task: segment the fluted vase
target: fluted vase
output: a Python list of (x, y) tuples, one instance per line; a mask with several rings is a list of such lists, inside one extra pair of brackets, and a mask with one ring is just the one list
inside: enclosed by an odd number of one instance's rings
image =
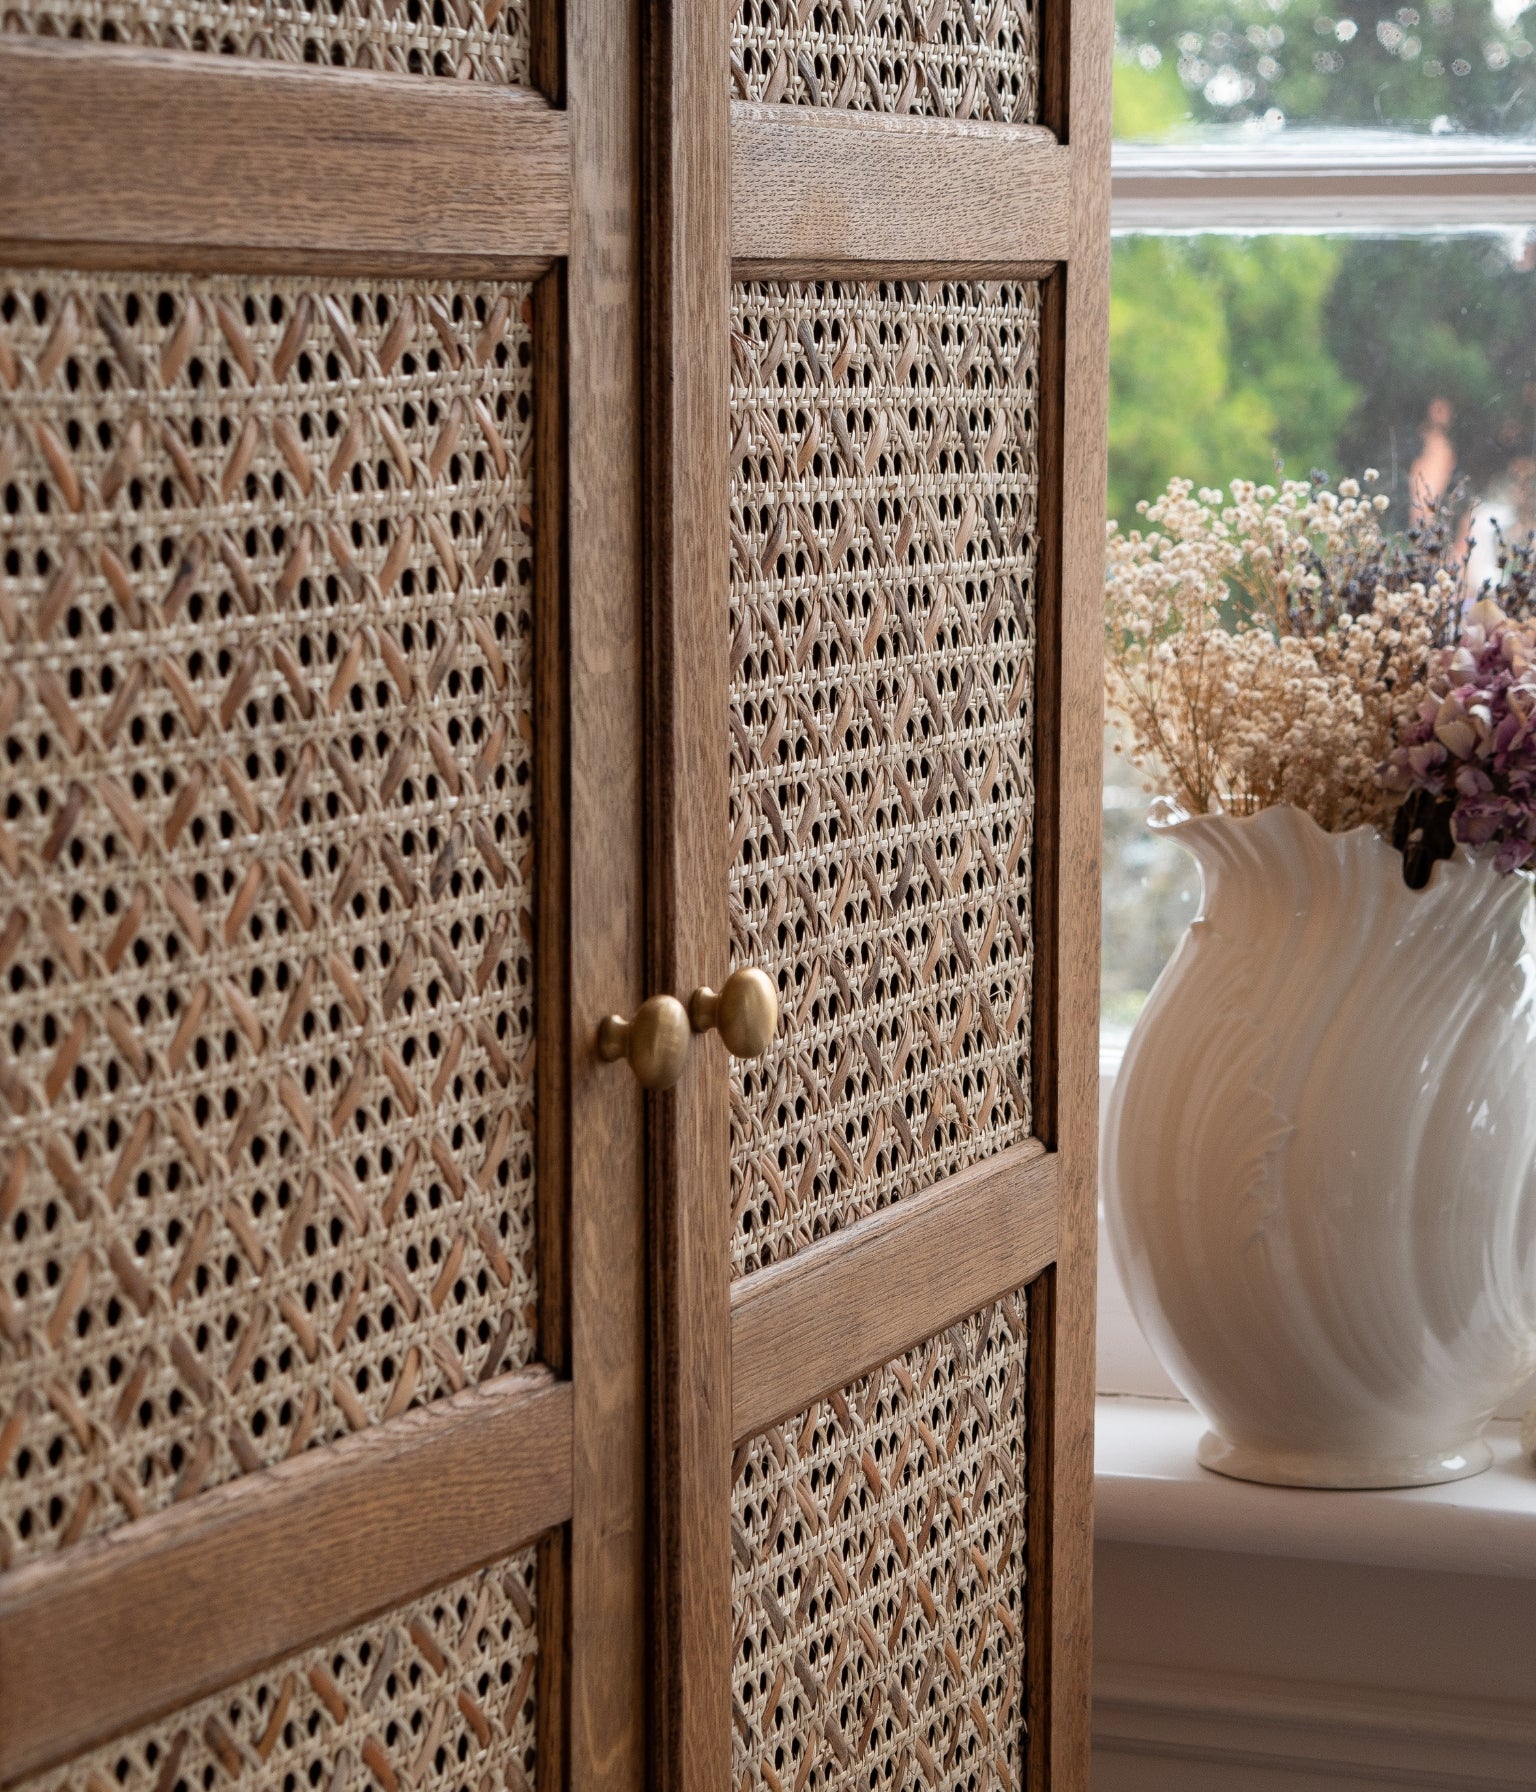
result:
[(1110, 1240), (1134, 1311), (1169, 1375), (1209, 1424), (1198, 1453), (1204, 1465), (1248, 1480), (1325, 1487), (1391, 1487), (1457, 1479), (1489, 1465), (1484, 1429), (1499, 1404), (1536, 1368), (1536, 971), (1529, 946), (1530, 884), (1458, 853), (1418, 892), (1404, 886), (1400, 855), (1370, 827), (1328, 835), (1301, 811), (1282, 806), (1247, 818), (1193, 817), (1163, 829), (1198, 860), (1202, 906), (1148, 1000), (1128, 1045), (1106, 1118), (1102, 1178)]

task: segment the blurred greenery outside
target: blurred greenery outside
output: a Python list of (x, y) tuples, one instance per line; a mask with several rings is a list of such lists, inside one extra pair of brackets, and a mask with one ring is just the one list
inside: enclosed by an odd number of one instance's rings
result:
[[(1536, 523), (1536, 235), (1483, 231), (1474, 213), (1453, 236), (1125, 235), (1114, 242), (1111, 311), (1109, 515), (1133, 528), (1136, 500), (1153, 498), (1175, 474), (1208, 486), (1324, 471), (1334, 480), (1376, 466), (1398, 524), (1409, 521), (1414, 493), (1464, 479), (1483, 507), (1468, 523), (1475, 565), (1489, 554), (1491, 517), (1522, 532)], [(1118, 0), (1115, 134), (1148, 141), (1235, 135), (1246, 143), (1300, 128), (1385, 127), (1449, 134), (1536, 135), (1536, 64), (1518, 5), (1444, 0), (1432, 7), (1322, 6), (1310, 0)], [(1106, 1042), (1123, 1037), (1195, 906), (1197, 883), (1182, 852), (1148, 835), (1140, 778), (1106, 752), (1103, 1018)]]
[(1115, 133), (1120, 139), (1165, 140), (1225, 127), (1251, 136), (1286, 130), (1361, 126), (1442, 133), (1520, 136), (1536, 135), (1536, 63), (1523, 0), (1433, 0), (1413, 6), (1386, 0), (1341, 0), (1337, 6), (1314, 0), (1116, 0)]

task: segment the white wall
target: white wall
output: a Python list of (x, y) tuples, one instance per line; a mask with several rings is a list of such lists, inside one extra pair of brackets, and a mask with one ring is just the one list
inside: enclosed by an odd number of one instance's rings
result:
[(1096, 1549), (1094, 1792), (1353, 1792), (1353, 1788), (1436, 1788), (1451, 1792), (1509, 1792), (1536, 1787), (1536, 1582), (1103, 1542)]

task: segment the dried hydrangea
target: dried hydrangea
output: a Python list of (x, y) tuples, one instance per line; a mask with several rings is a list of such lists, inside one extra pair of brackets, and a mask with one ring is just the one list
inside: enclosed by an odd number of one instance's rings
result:
[(1410, 875), (1410, 881), (1423, 882), (1435, 858), (1447, 856), (1454, 842), (1473, 848), (1493, 848), (1496, 867), (1504, 873), (1536, 864), (1536, 622), (1511, 618), (1490, 596), (1471, 608), (1455, 643), (1433, 654), (1422, 698), (1383, 767), (1383, 784), (1405, 801), (1399, 844), (1416, 853), (1423, 876)]
[(1157, 501), (1139, 506), (1148, 530), (1109, 530), (1106, 605), (1108, 699), (1135, 764), (1188, 812), (1246, 814), (1283, 802), (1305, 809), (1327, 830), (1390, 822), (1402, 797), (1377, 775), (1402, 726), (1416, 714), (1431, 656), (1456, 623), (1460, 572), (1450, 558), (1451, 531), (1419, 531), (1404, 543), (1385, 538), (1380, 520), (1388, 500), (1347, 479), (1333, 492), (1316, 479), (1267, 485), (1235, 480), (1228, 493), (1175, 479)]

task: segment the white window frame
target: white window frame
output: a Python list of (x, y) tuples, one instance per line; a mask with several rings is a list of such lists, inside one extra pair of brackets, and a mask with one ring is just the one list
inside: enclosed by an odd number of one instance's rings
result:
[[(1207, 231), (1252, 234), (1323, 232), (1439, 234), (1536, 227), (1536, 143), (1454, 135), (1435, 136), (1361, 128), (1350, 130), (1295, 130), (1224, 142), (1207, 139), (1162, 145), (1115, 143), (1112, 153), (1112, 226), (1114, 231), (1192, 234)], [(1100, 1225), (1098, 1390), (1102, 1393), (1164, 1397), (1177, 1395), (1130, 1313)], [(1101, 1098), (1106, 1096), (1118, 1067), (1118, 1050), (1101, 1051)], [(1516, 1418), (1536, 1392), (1535, 1382), (1500, 1414)]]
[(1197, 232), (1373, 231), (1382, 233), (1470, 231), (1536, 225), (1536, 144), (1457, 136), (1426, 136), (1361, 128), (1354, 131), (1297, 130), (1228, 144), (1203, 140), (1186, 144), (1152, 145), (1116, 143), (1112, 159), (1112, 224), (1116, 231)]

